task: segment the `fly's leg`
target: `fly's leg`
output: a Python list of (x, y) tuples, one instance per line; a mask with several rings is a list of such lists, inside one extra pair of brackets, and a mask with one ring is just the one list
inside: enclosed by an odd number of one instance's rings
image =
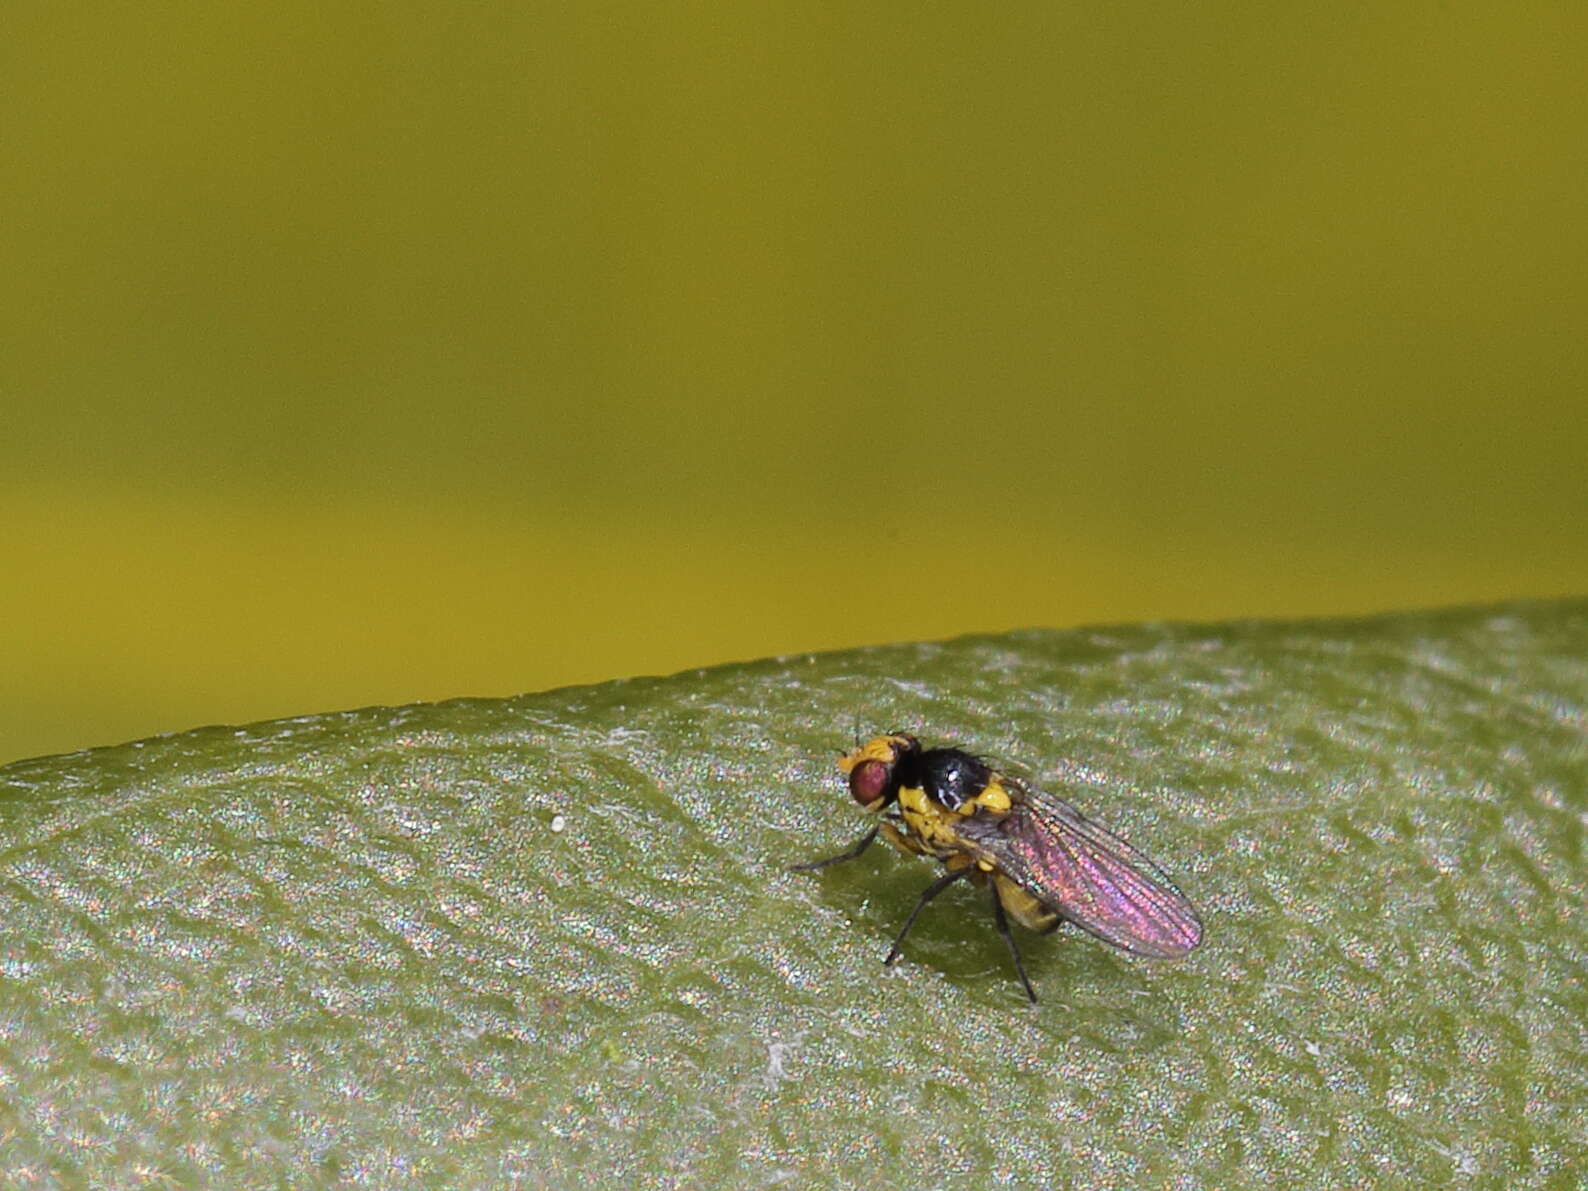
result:
[(907, 918), (884, 962), (885, 965), (892, 965), (900, 958), (902, 943), (922, 910), (928, 903), (951, 884), (969, 875), (972, 870), (968, 867), (947, 872), (924, 891), (916, 905)]
[(992, 891), (992, 901), (995, 925), (1008, 947), (1020, 980), (1031, 1003), (1036, 1004), (1038, 999), (1026, 975), (1020, 953), (1010, 930), (1004, 908), (995, 885)]
[(790, 866), (789, 871), (808, 871), (820, 869), (831, 865), (856, 858), (862, 854), (875, 839), (880, 829), (880, 824), (866, 833), (857, 843), (847, 850), (839, 854), (826, 858)]

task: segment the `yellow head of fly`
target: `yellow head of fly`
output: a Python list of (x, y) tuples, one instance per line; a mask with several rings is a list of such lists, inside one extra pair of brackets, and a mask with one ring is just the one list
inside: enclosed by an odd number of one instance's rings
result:
[(850, 794), (858, 804), (871, 811), (882, 811), (897, 798), (896, 772), (901, 758), (918, 754), (920, 750), (919, 742), (913, 737), (905, 734), (892, 734), (874, 738), (843, 756), (838, 763), (840, 770), (847, 776)]

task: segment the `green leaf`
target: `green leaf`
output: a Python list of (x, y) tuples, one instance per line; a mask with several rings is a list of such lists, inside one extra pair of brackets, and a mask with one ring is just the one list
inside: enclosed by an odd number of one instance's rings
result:
[[(1588, 801), (1588, 601), (1323, 622), (1042, 631), (782, 659), (511, 699), (374, 709), (196, 732), (0, 768), (0, 1166), (21, 1184), (269, 1187), (360, 1182), (380, 1186), (1123, 1186), (1573, 1185), (1583, 1168), (1588, 1076), (1584, 832)], [(836, 869), (793, 874), (787, 864), (840, 851), (868, 824), (844, 793), (832, 762), (860, 730), (903, 728), (1013, 761), (1157, 858), (1205, 913), (1206, 944), (1178, 964), (1135, 960), (1074, 931), (1020, 940), (1041, 1004), (1027, 1006), (981, 895), (956, 886), (925, 911), (894, 970), (879, 962), (934, 866), (880, 846)]]

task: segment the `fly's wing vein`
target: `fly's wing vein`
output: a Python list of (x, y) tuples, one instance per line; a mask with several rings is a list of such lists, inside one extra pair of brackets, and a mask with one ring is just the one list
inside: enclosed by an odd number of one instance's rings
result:
[(1011, 878), (1066, 919), (1108, 943), (1135, 954), (1159, 958), (1177, 958), (1200, 944), (1202, 928), (1194, 907), (1147, 856), (1061, 800), (1042, 791), (1005, 779), (1016, 795), (1014, 810), (1002, 821), (967, 820), (962, 829), (967, 836), (987, 849)]

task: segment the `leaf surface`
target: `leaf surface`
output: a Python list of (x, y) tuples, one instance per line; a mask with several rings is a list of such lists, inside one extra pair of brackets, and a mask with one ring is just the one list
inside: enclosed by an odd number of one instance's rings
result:
[[(645, 1187), (1571, 1185), (1582, 1169), (1588, 1078), (1584, 832), (1588, 811), (1588, 601), (1564, 601), (1358, 620), (1040, 631), (775, 660), (508, 699), (373, 709), (195, 732), (0, 768), (0, 1166), (46, 1184), (274, 1187), (283, 1185)], [(845, 795), (833, 762), (860, 730), (904, 729), (1009, 761), (1155, 858), (1203, 911), (1205, 945), (1176, 964), (1134, 959), (1075, 931), (1020, 939), (1041, 1004), (1027, 1006), (981, 896), (956, 886), (924, 912), (895, 971), (879, 962), (933, 867), (883, 847), (821, 873), (788, 874), (787, 864), (841, 851), (869, 825)]]

